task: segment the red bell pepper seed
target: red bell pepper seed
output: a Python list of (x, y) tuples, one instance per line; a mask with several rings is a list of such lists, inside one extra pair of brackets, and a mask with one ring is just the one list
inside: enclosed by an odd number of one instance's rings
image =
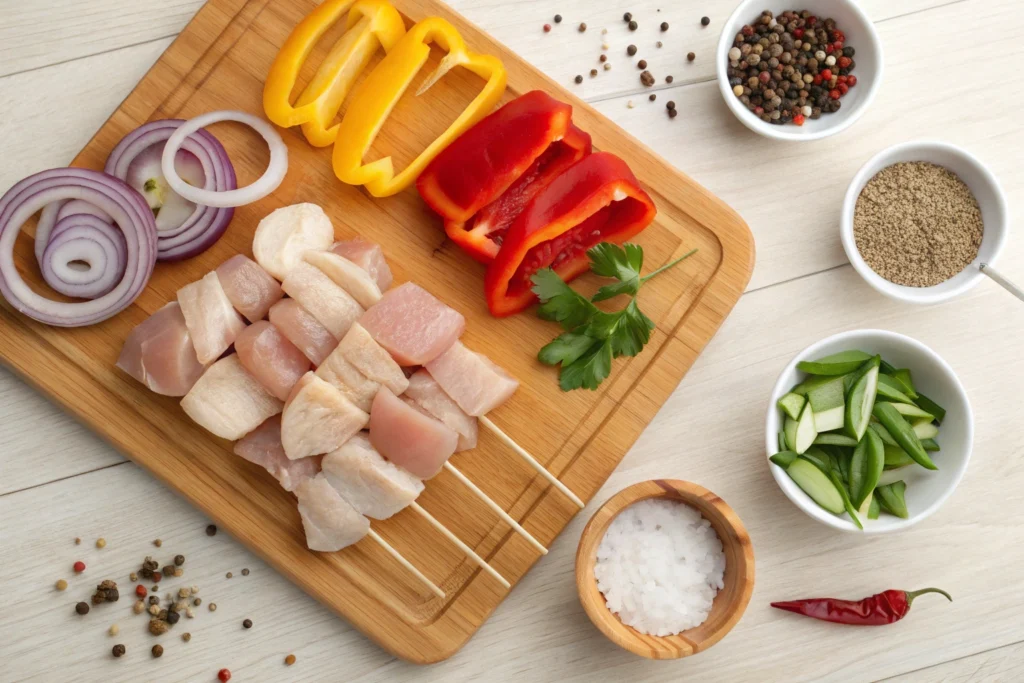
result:
[(840, 99), (841, 95), (840, 91), (838, 89), (834, 89), (830, 91), (829, 95), (831, 99), (836, 100)]
[(804, 35), (804, 29), (800, 28), (794, 29), (793, 34), (794, 38), (802, 39)]
[(74, 572), (79, 573), (84, 572), (87, 566), (81, 561), (76, 561), (73, 566)]
[(857, 83), (857, 77), (854, 75), (849, 75), (847, 78), (847, 84), (850, 88), (851, 87), (855, 86)]
[(231, 678), (231, 673), (228, 669), (224, 668), (224, 669), (219, 670), (217, 676), (219, 680), (223, 683), (227, 683)]
[(793, 117), (793, 121), (796, 125), (801, 126), (803, 125), (805, 121), (805, 117), (801, 114), (799, 114)]
[(849, 89), (847, 84), (843, 83), (837, 85), (837, 89), (840, 91), (841, 95), (846, 95)]
[(823, 79), (826, 80), (831, 80), (832, 76), (833, 75), (831, 70), (827, 68), (820, 72)]
[(147, 589), (142, 585), (140, 584), (136, 586), (135, 593), (139, 598), (143, 598), (147, 596)]

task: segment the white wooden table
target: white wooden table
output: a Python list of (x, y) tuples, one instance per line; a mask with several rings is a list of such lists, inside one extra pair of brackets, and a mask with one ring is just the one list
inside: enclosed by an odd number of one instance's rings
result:
[[(1018, 0), (862, 0), (886, 44), (886, 78), (873, 108), (849, 132), (820, 142), (794, 146), (769, 142), (743, 129), (725, 109), (713, 79), (713, 47), (735, 0), (534, 0), (515, 3), (457, 0), (455, 7), (566, 85), (595, 66), (605, 39), (613, 69), (574, 87), (601, 110), (736, 208), (750, 222), (759, 258), (749, 289), (712, 343), (606, 485), (467, 646), (447, 662), (421, 669), (393, 659), (223, 534), (209, 538), (201, 515), (3, 369), (0, 379), (0, 680), (214, 681), (217, 669), (229, 667), (236, 681), (516, 680), (768, 681), (821, 680), (979, 681), (1024, 679), (1024, 552), (1024, 441), (1021, 437), (1024, 307), (988, 282), (958, 301), (923, 309), (893, 303), (872, 292), (847, 265), (838, 237), (839, 206), (848, 181), (864, 161), (885, 146), (921, 136), (942, 139), (971, 149), (999, 176), (1010, 198), (1011, 223), (1022, 223), (1024, 127), (1020, 124), (1024, 19)], [(837, 534), (804, 516), (782, 496), (764, 464), (763, 419), (767, 397), (778, 372), (799, 349), (823, 336), (860, 326), (891, 329), (916, 337), (947, 358), (966, 386), (978, 421), (973, 461), (959, 489), (939, 513), (906, 534), (868, 538)], [(613, 646), (591, 626), (577, 601), (572, 571), (576, 544), (586, 520), (605, 499), (628, 484), (653, 477), (687, 478), (716, 491), (736, 509), (751, 533), (757, 559), (757, 584), (745, 618), (723, 642), (698, 657), (665, 664), (638, 659)], [(32, 172), (67, 163), (181, 30), (203, 0), (0, 0), (0, 192)], [(149, 553), (165, 561), (178, 552), (186, 555), (186, 576), (219, 611), (202, 609), (174, 633), (192, 632), (191, 643), (165, 635), (163, 659), (153, 661), (144, 619), (130, 614), (131, 598), (78, 618), (71, 607), (101, 578), (122, 579)], [(770, 610), (769, 601), (812, 594), (860, 597), (888, 587), (912, 589), (935, 584), (953, 592), (955, 603), (923, 599), (905, 622), (879, 630), (832, 627)], [(1024, 280), (1024, 241), (1012, 235), (1000, 266), (1012, 279)], [(649, 103), (633, 61), (644, 56), (659, 79), (657, 103)], [(554, 36), (540, 30), (558, 11), (565, 19)], [(73, 578), (70, 564), (80, 558), (90, 567), (85, 577)], [(108, 654), (116, 641), (126, 644), (129, 656), (117, 661)], [(642, 28), (630, 34), (620, 19), (632, 11)], [(669, 121), (663, 104), (674, 99), (681, 116)], [(73, 584), (64, 594), (52, 588), (59, 577)], [(629, 42), (641, 47), (633, 60), (624, 53)], [(105, 633), (114, 622), (122, 628), (116, 640)], [(299, 659), (290, 669), (282, 661), (289, 652)]]

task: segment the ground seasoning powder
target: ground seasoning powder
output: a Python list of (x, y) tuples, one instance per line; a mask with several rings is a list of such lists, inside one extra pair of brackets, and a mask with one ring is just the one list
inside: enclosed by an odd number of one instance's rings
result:
[(888, 281), (905, 286), (924, 287), (938, 285), (963, 271), (978, 255), (983, 233), (981, 213), (975, 197), (960, 178), (944, 167), (924, 162), (902, 162), (885, 168), (871, 178), (862, 191), (856, 203), (853, 230), (858, 251), (873, 270)]

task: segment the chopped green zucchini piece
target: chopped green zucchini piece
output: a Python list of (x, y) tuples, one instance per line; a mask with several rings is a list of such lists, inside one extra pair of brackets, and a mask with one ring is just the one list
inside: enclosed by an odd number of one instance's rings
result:
[(894, 402), (892, 405), (898, 412), (906, 417), (911, 418), (925, 419), (929, 422), (934, 421), (934, 416), (915, 405), (911, 403)]
[(851, 519), (858, 528), (863, 530), (863, 525), (859, 518), (857, 508), (852, 502), (845, 488), (835, 472), (829, 472), (829, 478), (839, 492), (843, 503), (844, 508)]
[(876, 493), (873, 493), (870, 499), (870, 506), (867, 515), (868, 519), (877, 520), (879, 516), (881, 508)]
[(807, 391), (807, 400), (814, 413), (815, 427), (818, 432), (824, 432), (843, 428), (845, 402), (843, 376), (829, 378), (825, 381), (814, 386)]
[(793, 419), (798, 419), (806, 401), (805, 397), (795, 393), (789, 393), (778, 400), (778, 407), (789, 417)]
[(912, 427), (894, 407), (891, 403), (883, 402), (877, 402), (873, 409), (873, 413), (901, 448), (908, 453), (913, 460), (927, 469), (934, 470), (938, 469), (921, 445), (919, 438)]
[(784, 431), (780, 431), (778, 435), (778, 447), (780, 451), (788, 450), (789, 446)]
[(878, 381), (878, 395), (889, 400), (904, 403), (912, 403), (912, 399), (902, 391), (903, 388), (901, 383), (888, 375), (880, 375)]
[(912, 423), (913, 432), (917, 435), (918, 439), (933, 439), (938, 435), (939, 431), (938, 427), (934, 424), (931, 419), (923, 419), (919, 420), (914, 420)]
[(923, 394), (919, 393), (914, 402), (922, 409), (935, 416), (935, 420), (941, 424), (944, 419), (947, 411), (941, 406)]
[(906, 484), (902, 480), (883, 486), (879, 486), (876, 490), (876, 495), (879, 499), (882, 509), (898, 517), (905, 519), (909, 517), (905, 499)]
[(819, 434), (814, 441), (814, 445), (830, 445), (846, 447), (856, 447), (858, 443), (854, 438), (843, 434), (831, 433)]
[(865, 361), (871, 358), (870, 354), (855, 350), (841, 352), (812, 361), (801, 361), (797, 366), (799, 370), (809, 374), (821, 376), (838, 376), (854, 371)]
[(792, 451), (784, 450), (769, 457), (771, 462), (785, 469), (798, 457), (796, 453)]
[(941, 450), (939, 444), (935, 439), (931, 438), (926, 438), (921, 440), (922, 447), (927, 451), (932, 452), (936, 452)]
[(850, 465), (850, 485), (851, 497), (854, 507), (859, 508), (876, 487), (882, 474), (885, 463), (884, 445), (880, 437), (873, 430), (868, 430), (865, 435), (865, 439), (860, 442), (854, 452)]
[(842, 514), (845, 508), (840, 492), (831, 479), (827, 476), (815, 465), (801, 458), (796, 458), (787, 469), (787, 473), (798, 486), (822, 508), (834, 514)]
[(903, 449), (896, 445), (884, 444), (884, 463), (886, 469), (896, 469), (910, 465), (914, 463), (913, 459)]
[(891, 376), (902, 384), (904, 388), (903, 393), (915, 400), (918, 396), (914, 387), (909, 369), (897, 369)]
[(898, 446), (897, 442), (893, 438), (880, 422), (873, 421), (869, 425), (870, 429), (874, 430), (886, 445)]
[[(796, 425), (793, 436), (793, 440), (790, 444), (793, 450), (799, 454), (804, 453), (812, 444), (817, 435), (817, 431), (815, 427), (813, 411), (808, 403), (801, 413)], [(790, 431), (786, 432), (788, 442), (790, 439)]]
[(872, 412), (872, 407), (875, 403), (879, 374), (879, 368), (876, 361), (872, 361), (872, 365), (852, 387), (846, 404), (845, 429), (847, 434), (860, 442), (863, 438), (868, 426)]

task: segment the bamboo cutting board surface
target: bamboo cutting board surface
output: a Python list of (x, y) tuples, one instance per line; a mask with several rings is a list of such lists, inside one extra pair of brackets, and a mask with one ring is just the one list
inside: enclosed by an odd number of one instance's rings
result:
[[(418, 664), (442, 660), (460, 649), (507, 593), (409, 510), (373, 527), (447, 592), (447, 599), (436, 599), (370, 540), (338, 553), (320, 554), (306, 550), (295, 502), (267, 473), (232, 454), (230, 445), (191, 423), (173, 399), (153, 394), (113, 367), (124, 339), (133, 327), (174, 297), (178, 288), (201, 277), (235, 253), (251, 254), (251, 238), (258, 220), (277, 207), (304, 201), (319, 203), (333, 219), (339, 240), (359, 235), (382, 244), (397, 281), (414, 280), (467, 316), (466, 345), (484, 352), (520, 379), (521, 389), (490, 417), (585, 500), (592, 498), (707, 344), (743, 291), (754, 265), (753, 238), (736, 213), (585, 104), (436, 0), (396, 0), (409, 25), (429, 15), (441, 15), (457, 26), (472, 51), (500, 56), (510, 75), (504, 102), (532, 89), (543, 89), (574, 104), (574, 122), (592, 134), (595, 147), (619, 155), (628, 162), (659, 208), (656, 222), (635, 240), (644, 246), (647, 272), (696, 247), (700, 252), (644, 287), (640, 303), (657, 327), (647, 348), (637, 358), (616, 360), (611, 377), (595, 392), (561, 393), (555, 371), (536, 362), (536, 351), (559, 331), (530, 312), (501, 321), (489, 317), (482, 296), (483, 269), (446, 241), (439, 223), (412, 189), (382, 201), (334, 179), (329, 150), (310, 147), (297, 131), (282, 131), (291, 151), (288, 177), (271, 197), (237, 210), (227, 234), (209, 251), (184, 263), (159, 265), (147, 289), (127, 311), (101, 325), (71, 330), (42, 326), (0, 305), (0, 359), (195, 505), (293, 581), (395, 655)], [(210, 0), (75, 160), (74, 165), (99, 169), (120, 137), (149, 119), (193, 116), (216, 109), (240, 109), (260, 115), (263, 80), (276, 51), (296, 23), (315, 6), (312, 0)], [(578, 510), (484, 429), (477, 449), (453, 457), (452, 462), (548, 547)], [(419, 502), (515, 584), (540, 556), (528, 543), (508, 528), (446, 471), (429, 482)], [(482, 81), (458, 69), (420, 98), (413, 97), (417, 80), (388, 121), (368, 158), (392, 155), (399, 168), (443, 130), (476, 93)], [(243, 184), (253, 181), (267, 165), (267, 150), (251, 132), (229, 123), (210, 129), (226, 146)], [(16, 261), (29, 283), (40, 284), (28, 233), (16, 244)], [(337, 31), (322, 41), (302, 72), (309, 79)], [(436, 50), (418, 81), (435, 65), (441, 53)], [(581, 287), (593, 289), (597, 282), (582, 277)]]

